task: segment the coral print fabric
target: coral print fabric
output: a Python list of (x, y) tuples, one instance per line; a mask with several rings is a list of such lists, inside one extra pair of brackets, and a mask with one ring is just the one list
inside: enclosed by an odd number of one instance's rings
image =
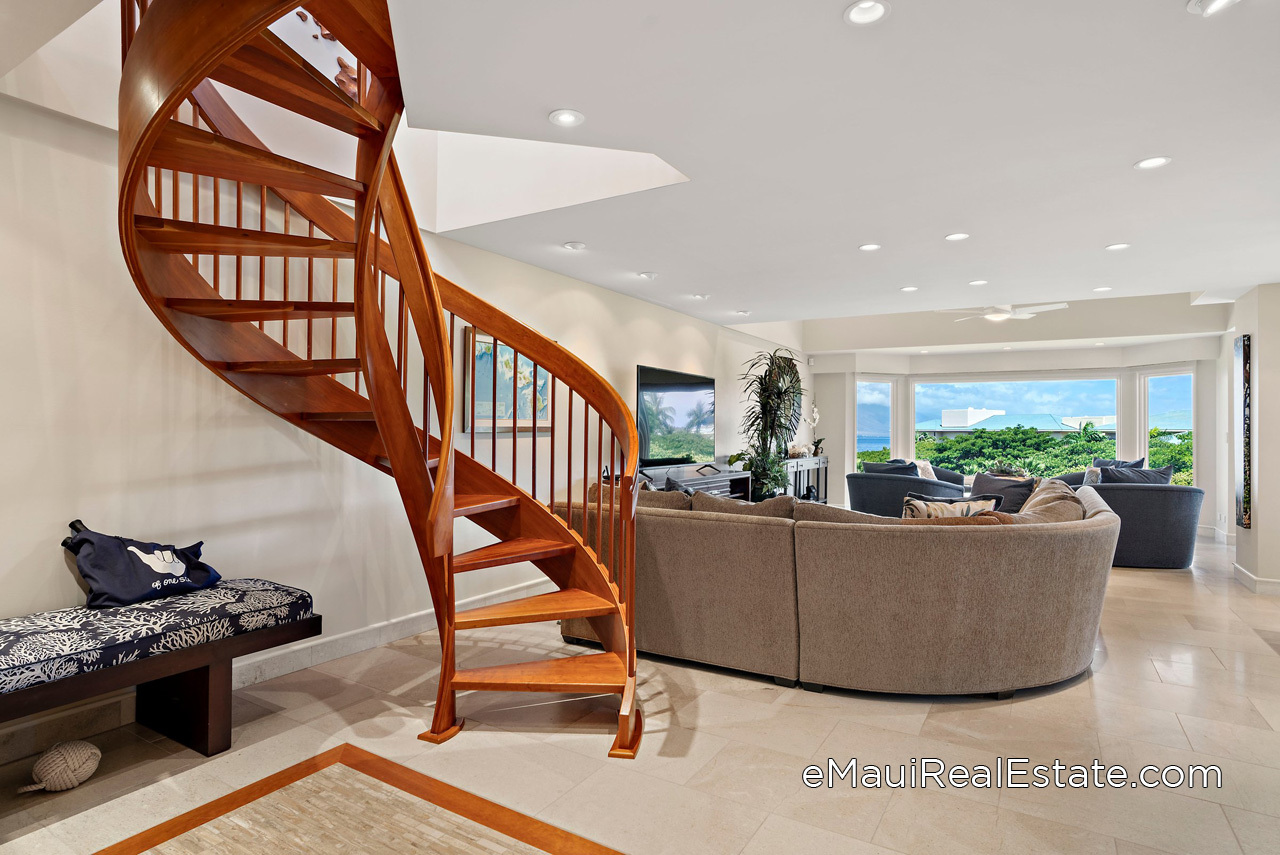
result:
[(195, 592), (117, 608), (97, 609), (77, 607), (27, 616), (0, 619), (0, 693), (11, 692), (67, 677), (310, 617), (313, 607), (311, 595), (304, 591), (259, 579), (223, 579), (213, 587)]

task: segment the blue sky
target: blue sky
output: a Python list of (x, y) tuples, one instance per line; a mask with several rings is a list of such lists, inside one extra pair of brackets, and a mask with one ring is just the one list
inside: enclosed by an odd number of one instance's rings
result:
[[(1114, 416), (1116, 412), (1116, 383), (1112, 380), (1064, 380), (1060, 381), (1036, 381), (916, 384), (916, 421), (940, 418), (942, 409), (983, 408), (1002, 410), (1010, 414), (1048, 413), (1059, 417), (1076, 416)], [(884, 435), (889, 431), (890, 384), (859, 383), (859, 435)], [(1149, 412), (1153, 415), (1192, 408), (1192, 379), (1190, 375), (1152, 378), (1149, 385)]]

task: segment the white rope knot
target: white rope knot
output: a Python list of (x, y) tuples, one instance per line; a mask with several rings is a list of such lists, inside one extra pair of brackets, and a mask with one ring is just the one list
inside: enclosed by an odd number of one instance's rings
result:
[(44, 790), (54, 792), (72, 789), (87, 780), (96, 770), (101, 758), (101, 751), (93, 744), (83, 741), (71, 741), (56, 744), (43, 753), (33, 768), (35, 784), (22, 787), (17, 792), (22, 793)]

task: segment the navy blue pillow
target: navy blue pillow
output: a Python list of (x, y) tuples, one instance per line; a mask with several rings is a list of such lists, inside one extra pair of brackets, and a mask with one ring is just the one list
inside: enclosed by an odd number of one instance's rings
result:
[(1146, 484), (1159, 484), (1166, 485), (1171, 483), (1173, 472), (1173, 465), (1157, 469), (1143, 469), (1107, 467), (1101, 469), (1100, 483), (1104, 484), (1119, 483)]
[(919, 477), (919, 473), (918, 468), (915, 463), (885, 463), (863, 462), (863, 471), (867, 473), (881, 474), (904, 475), (914, 477)]
[(215, 585), (222, 578), (213, 568), (201, 561), (202, 541), (186, 548), (137, 541), (90, 531), (78, 520), (70, 524), (73, 534), (62, 542), (63, 547), (75, 555), (78, 569), (90, 589), (87, 602), (88, 608), (105, 608), (123, 606), (199, 590)]
[(980, 472), (974, 479), (971, 491), (975, 494), (998, 495), (1003, 497), (1002, 507), (996, 508), (1010, 514), (1018, 513), (1034, 491), (1037, 483), (1034, 478), (1027, 479), (1005, 478)]
[(1143, 469), (1146, 462), (1146, 458), (1142, 458), (1134, 461), (1126, 461), (1110, 459), (1094, 458), (1091, 468), (1113, 468), (1136, 469)]

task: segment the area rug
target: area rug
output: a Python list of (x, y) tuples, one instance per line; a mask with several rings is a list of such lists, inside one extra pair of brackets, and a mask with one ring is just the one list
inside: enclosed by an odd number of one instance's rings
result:
[(620, 855), (615, 851), (431, 778), (346, 743), (100, 851), (99, 855), (197, 855), (244, 855), (339, 852), (364, 853), (428, 853), (444, 855), (524, 855), (543, 852), (570, 855)]

